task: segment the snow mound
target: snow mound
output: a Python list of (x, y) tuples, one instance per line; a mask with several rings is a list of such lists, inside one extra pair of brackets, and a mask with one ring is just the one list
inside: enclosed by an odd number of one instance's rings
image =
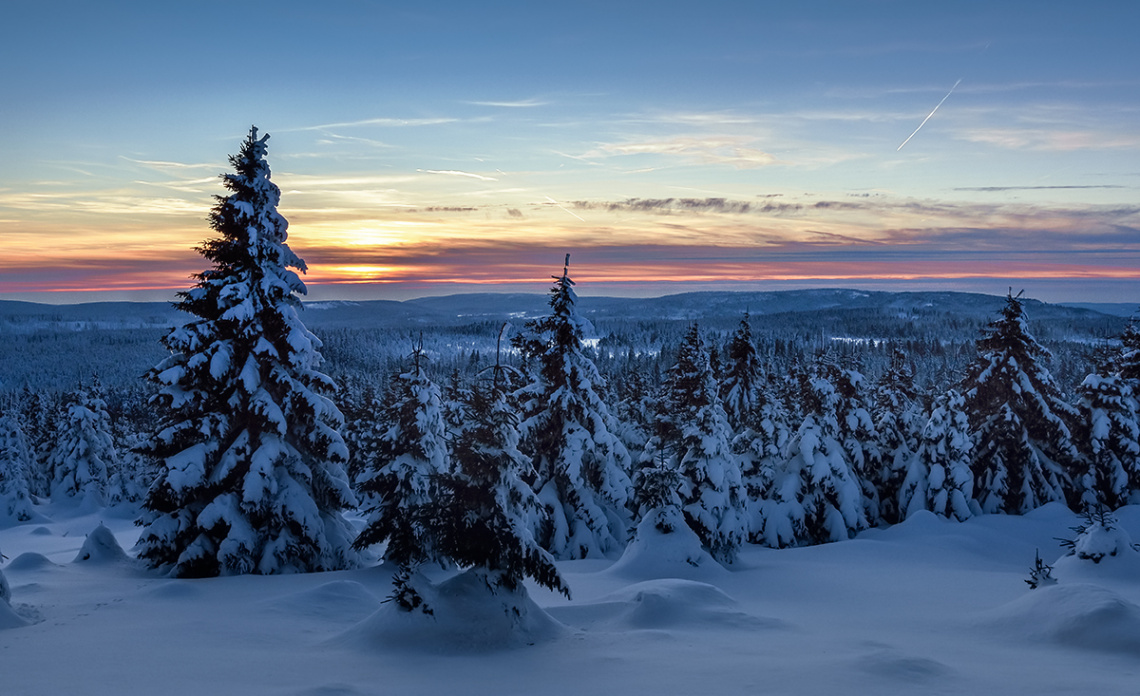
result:
[(31, 535), (42, 536), (51, 536), (54, 534), (50, 528), (43, 526), (41, 526), (34, 529), (30, 532)]
[(1068, 553), (1054, 564), (1054, 576), (1061, 580), (1098, 583), (1109, 579), (1135, 583), (1140, 580), (1140, 553), (1135, 546), (1130, 535), (1111, 514), (1103, 512), (1099, 515), (1092, 515), (1086, 518), (1084, 523), (1072, 528), (1077, 534), (1073, 540), (1062, 540), (1062, 545), (1068, 548)]
[(985, 623), (1005, 633), (1031, 640), (1048, 642), (1074, 647), (1111, 652), (1123, 652), (1140, 656), (1140, 607), (1110, 590), (1092, 584), (1059, 584), (1028, 591), (1024, 596), (997, 609)]
[(266, 600), (266, 603), (276, 610), (292, 614), (322, 618), (341, 622), (358, 620), (377, 611), (381, 605), (380, 600), (362, 584), (354, 581), (341, 580), (327, 583), (305, 591)]
[(866, 655), (861, 655), (855, 662), (855, 668), (880, 678), (903, 682), (924, 682), (944, 679), (954, 674), (953, 668), (937, 660), (905, 654), (892, 649), (882, 649)]
[(679, 578), (695, 580), (714, 578), (726, 575), (728, 571), (705, 550), (696, 534), (685, 523), (675, 524), (672, 532), (664, 533), (656, 527), (654, 515), (647, 515), (639, 524), (633, 537), (620, 558), (604, 572), (624, 578), (634, 579)]
[(89, 562), (95, 564), (105, 564), (129, 562), (129, 558), (116, 539), (113, 533), (101, 522), (88, 536), (73, 562)]
[(43, 555), (35, 552), (25, 552), (16, 557), (6, 566), (6, 570), (11, 571), (33, 571), (48, 568), (53, 568), (58, 566)]
[(565, 633), (565, 628), (524, 593), (492, 592), (478, 573), (468, 570), (436, 586), (417, 588), (433, 613), (429, 615), (419, 611), (405, 612), (393, 602), (386, 602), (375, 613), (333, 641), (343, 645), (372, 644), (378, 647), (438, 653), (460, 653), (483, 652), (520, 647), (554, 639)]
[(1130, 548), (1112, 555), (1105, 555), (1097, 562), (1074, 555), (1063, 556), (1053, 564), (1053, 576), (1063, 582), (1084, 582), (1099, 584), (1107, 580), (1112, 580), (1135, 584), (1140, 582), (1140, 553)]
[(605, 597), (596, 603), (553, 608), (550, 612), (572, 626), (593, 630), (661, 629), (669, 628), (695, 627), (757, 629), (786, 627), (783, 622), (773, 619), (761, 618), (739, 611), (735, 600), (713, 585), (681, 579), (657, 579), (634, 584)]

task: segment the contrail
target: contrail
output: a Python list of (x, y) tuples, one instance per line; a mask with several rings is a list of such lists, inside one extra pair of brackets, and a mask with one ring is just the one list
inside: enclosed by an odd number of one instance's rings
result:
[(896, 152), (901, 150), (925, 124), (934, 114), (938, 109), (946, 100), (954, 90), (960, 83), (961, 80), (960, 78), (946, 95), (926, 117), (919, 125), (900, 145), (896, 150)]
[(547, 200), (555, 205), (572, 216), (583, 222), (587, 222), (579, 216), (563, 206), (554, 199), (546, 195)]

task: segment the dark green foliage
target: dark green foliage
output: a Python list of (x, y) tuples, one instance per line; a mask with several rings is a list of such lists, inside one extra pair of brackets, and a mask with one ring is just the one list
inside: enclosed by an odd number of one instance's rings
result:
[(977, 357), (968, 369), (963, 388), (974, 439), (974, 494), (984, 512), (1024, 513), (1050, 501), (1063, 501), (1071, 487), (1072, 475), (1078, 456), (1071, 439), (1071, 425), (1077, 413), (1065, 400), (1045, 365), (1050, 355), (1029, 332), (1021, 300), (1010, 293), (1000, 316), (989, 325), (977, 343)]
[(441, 477), (432, 524), (441, 554), (458, 564), (485, 570), (485, 576), (512, 593), (521, 588), (523, 579), (529, 576), (541, 585), (569, 596), (569, 589), (559, 574), (550, 555), (535, 542), (528, 527), (528, 517), (541, 514), (541, 506), (522, 478), (531, 466), (518, 449), (517, 417), (509, 402), (508, 378), (506, 369), (496, 365), (489, 381), (466, 392), (465, 410), (468, 417), (453, 438), (451, 450), (455, 470)]

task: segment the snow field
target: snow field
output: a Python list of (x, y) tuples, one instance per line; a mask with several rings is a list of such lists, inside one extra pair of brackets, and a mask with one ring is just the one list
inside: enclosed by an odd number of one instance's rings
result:
[[(383, 599), (391, 589), (391, 566), (324, 573), (172, 580), (141, 569), (131, 558), (118, 557), (112, 537), (129, 555), (138, 533), (126, 512), (41, 509), (52, 521), (0, 529), (0, 547), (8, 557), (3, 569), (12, 589), (12, 611), (0, 608), (0, 659), (5, 694), (469, 694), (686, 694), (705, 693), (824, 694), (1135, 693), (1140, 670), (1140, 556), (1120, 555), (1097, 564), (1063, 556), (1055, 537), (1071, 538), (1079, 517), (1053, 503), (1022, 517), (990, 515), (955, 524), (923, 513), (896, 527), (866, 531), (851, 541), (778, 550), (745, 544), (734, 567), (687, 563), (684, 538), (645, 536), (626, 559), (561, 561), (558, 565), (574, 593), (571, 600), (528, 583), (533, 606), (523, 631), (500, 634), (502, 613), (453, 571), (433, 570), (437, 617), (398, 614)], [(1025, 582), (1036, 548), (1055, 569), (1058, 585), (1030, 590)], [(1120, 527), (1140, 537), (1140, 506), (1119, 510)]]

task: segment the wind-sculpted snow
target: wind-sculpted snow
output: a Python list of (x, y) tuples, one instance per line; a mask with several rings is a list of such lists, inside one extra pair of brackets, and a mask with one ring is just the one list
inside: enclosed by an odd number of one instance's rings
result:
[[(57, 506), (36, 506), (50, 522), (18, 525), (0, 530), (0, 549), (13, 559), (0, 568), (10, 583), (11, 604), (0, 602), (0, 646), (5, 694), (78, 693), (93, 696), (145, 693), (190, 696), (206, 693), (335, 694), (543, 693), (695, 694), (714, 684), (718, 693), (874, 694), (880, 696), (1076, 693), (1126, 694), (1135, 691), (1133, 664), (1140, 650), (1140, 570), (1119, 553), (1096, 562), (1063, 556), (1057, 541), (1082, 519), (1054, 502), (1024, 516), (980, 515), (959, 523), (922, 510), (900, 525), (864, 531), (848, 542), (778, 550), (745, 544), (731, 570), (686, 560), (697, 547), (677, 534), (636, 547), (625, 564), (597, 558), (558, 563), (575, 594), (572, 600), (527, 582), (528, 602), (489, 593), (480, 577), (453, 569), (430, 568), (432, 615), (405, 612), (384, 600), (391, 587), (391, 565), (334, 572), (183, 580), (139, 570), (109, 572), (109, 566), (73, 561), (102, 517), (61, 515)], [(1031, 590), (1024, 581), (1036, 551), (1057, 569), (1058, 585)], [(129, 519), (111, 516), (103, 526), (123, 546), (138, 536)], [(1129, 536), (1140, 534), (1140, 507), (1126, 507), (1115, 515)], [(669, 559), (673, 540), (683, 552), (653, 568), (653, 553)], [(691, 567), (689, 578), (667, 571)]]
[(388, 602), (373, 614), (337, 638), (334, 643), (340, 646), (392, 651), (413, 650), (445, 655), (502, 651), (555, 640), (566, 634), (566, 628), (522, 592), (491, 591), (479, 573), (467, 571), (425, 591), (424, 601), (434, 610), (431, 615), (418, 611), (406, 611), (393, 602)]
[(1111, 590), (1092, 584), (1059, 584), (1037, 589), (993, 611), (981, 624), (1017, 640), (1052, 643), (1073, 648), (1126, 654), (1140, 658), (1140, 606)]
[(664, 578), (636, 583), (590, 603), (556, 609), (552, 613), (568, 626), (589, 631), (671, 630), (684, 631), (754, 631), (777, 630), (788, 628), (784, 621), (754, 616), (740, 610), (739, 604), (716, 586), (701, 582), (671, 578)]
[(129, 563), (133, 561), (127, 555), (119, 544), (112, 532), (102, 523), (89, 533), (74, 562), (96, 565)]

